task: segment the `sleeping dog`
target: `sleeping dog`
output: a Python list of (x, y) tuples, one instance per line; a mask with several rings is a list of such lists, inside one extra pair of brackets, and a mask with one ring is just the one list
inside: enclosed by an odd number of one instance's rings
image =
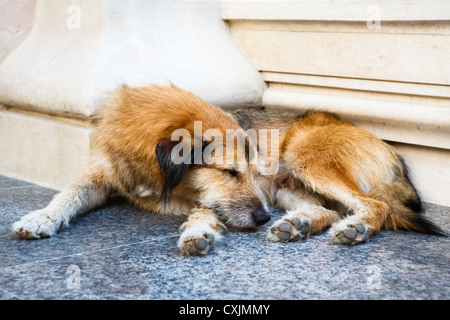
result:
[(273, 204), (286, 211), (286, 215), (269, 229), (268, 239), (272, 241), (299, 241), (330, 226), (337, 244), (354, 244), (365, 241), (369, 236), (382, 228), (411, 230), (432, 233), (442, 233), (440, 229), (422, 216), (420, 200), (409, 180), (403, 163), (393, 148), (365, 131), (326, 113), (309, 113), (301, 115), (270, 113), (260, 110), (239, 110), (228, 113), (179, 88), (157, 86), (134, 88), (123, 86), (114, 92), (93, 119), (95, 126), (92, 138), (89, 170), (76, 184), (55, 196), (46, 208), (29, 213), (13, 224), (13, 231), (23, 239), (38, 239), (52, 236), (74, 218), (104, 204), (110, 195), (117, 193), (125, 196), (141, 209), (159, 214), (188, 215), (178, 242), (179, 250), (186, 255), (202, 255), (211, 250), (221, 237), (221, 232), (226, 229), (253, 229), (270, 221), (269, 206)]

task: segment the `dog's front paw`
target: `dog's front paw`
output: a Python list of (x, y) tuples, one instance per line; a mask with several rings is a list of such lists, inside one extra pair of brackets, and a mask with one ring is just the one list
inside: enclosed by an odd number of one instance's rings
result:
[(343, 223), (341, 222), (334, 225), (333, 226), (331, 231), (334, 238), (335, 243), (339, 244), (348, 245), (354, 245), (359, 243), (364, 242), (369, 238), (370, 232), (370, 225), (363, 223)]
[(204, 236), (199, 238), (186, 238), (183, 242), (180, 248), (182, 252), (186, 255), (191, 256), (204, 255), (209, 252), (212, 247), (214, 246), (215, 238), (212, 234), (204, 234)]
[(191, 256), (198, 256), (206, 254), (213, 249), (215, 245), (221, 236), (218, 232), (213, 229), (208, 225), (186, 228), (180, 237), (178, 244), (179, 249), (184, 255)]
[(278, 242), (295, 242), (309, 238), (310, 228), (310, 223), (309, 219), (305, 218), (294, 217), (290, 219), (283, 218), (275, 222), (273, 226), (270, 229), (267, 238), (269, 241)]
[(21, 218), (21, 219), (13, 224), (12, 228), (13, 232), (23, 239), (28, 240), (32, 240), (50, 237), (56, 233), (60, 226), (43, 210), (38, 210), (30, 213)]

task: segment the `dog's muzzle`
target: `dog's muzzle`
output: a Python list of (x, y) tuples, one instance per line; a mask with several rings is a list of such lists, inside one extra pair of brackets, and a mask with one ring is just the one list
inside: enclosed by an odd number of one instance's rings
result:
[(266, 223), (271, 219), (270, 215), (265, 209), (261, 207), (262, 208), (258, 208), (253, 211), (253, 217), (254, 221), (257, 226), (260, 226)]

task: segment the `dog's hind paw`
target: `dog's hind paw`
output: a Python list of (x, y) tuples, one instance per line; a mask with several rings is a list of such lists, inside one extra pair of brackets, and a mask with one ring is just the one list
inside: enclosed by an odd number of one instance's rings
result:
[(294, 217), (291, 219), (286, 219), (286, 218), (276, 221), (269, 231), (267, 238), (269, 241), (278, 242), (295, 242), (309, 238), (310, 228), (310, 221), (305, 218)]

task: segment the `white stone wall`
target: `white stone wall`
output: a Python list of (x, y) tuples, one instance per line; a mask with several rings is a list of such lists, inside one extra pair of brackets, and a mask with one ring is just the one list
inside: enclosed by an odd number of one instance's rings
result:
[(86, 168), (88, 157), (90, 124), (89, 117), (101, 103), (106, 94), (124, 83), (133, 86), (144, 86), (152, 84), (173, 84), (197, 94), (206, 100), (222, 107), (260, 105), (263, 93), (266, 87), (262, 77), (234, 40), (226, 24), (221, 18), (221, 5), (219, 1), (161, 0), (146, 1), (138, 0), (0, 0), (0, 173), (59, 189), (66, 187), (80, 176)]
[(0, 0), (0, 46), (0, 64), (10, 53), (16, 49), (29, 33), (30, 30), (34, 21), (34, 15), (36, 0), (18, 0), (14, 1), (6, 0)]
[(327, 110), (338, 114), (343, 118), (367, 129), (379, 137), (394, 143), (410, 167), (413, 181), (426, 201), (450, 206), (450, 88), (450, 0), (411, 0), (369, 1), (347, 0), (335, 1), (321, 0), (273, 1), (248, 0), (234, 1), (225, 0), (222, 16), (229, 24), (233, 35), (246, 53), (263, 75), (268, 87), (263, 96), (263, 105), (269, 108), (308, 109)]

